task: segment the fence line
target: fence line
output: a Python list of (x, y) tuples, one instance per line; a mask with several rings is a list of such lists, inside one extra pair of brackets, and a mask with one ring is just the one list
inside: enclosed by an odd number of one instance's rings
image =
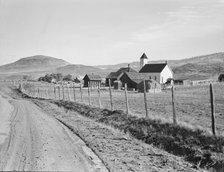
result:
[[(106, 90), (102, 88), (98, 85), (97, 89), (91, 89), (88, 86), (86, 90), (84, 87), (83, 89), (81, 83), (79, 87), (79, 92), (76, 88), (75, 83), (71, 86), (62, 83), (58, 85), (52, 84), (44, 84), (20, 81), (18, 82), (12, 81), (14, 82), (8, 82), (7, 84), (19, 89), (23, 93), (28, 95), (31, 97), (46, 99), (65, 100), (77, 102), (86, 104), (86, 101), (83, 100), (83, 91), (87, 90), (88, 94), (88, 104), (92, 106), (97, 106), (101, 108), (105, 108), (105, 105), (102, 105), (102, 101), (101, 90), (104, 97), (106, 94)], [(127, 84), (125, 84), (124, 90), (124, 94), (121, 94), (122, 91), (112, 91), (111, 85), (111, 81), (109, 81), (109, 102), (111, 110), (116, 110), (117, 108), (114, 103), (116, 102), (116, 95), (124, 95), (125, 105), (126, 113), (128, 114), (130, 113), (129, 102), (129, 91), (127, 91)], [(208, 100), (210, 101), (211, 114), (210, 123), (210, 127), (213, 135), (216, 135), (216, 119), (218, 115), (216, 117), (216, 107), (214, 89), (214, 84), (210, 84), (208, 88), (209, 92)], [(172, 114), (173, 124), (177, 126), (177, 117), (179, 118), (179, 114), (177, 115), (177, 107), (176, 103), (180, 103), (176, 99), (176, 89), (172, 86), (170, 90), (171, 92), (171, 102), (170, 106), (172, 107)], [(148, 104), (149, 101), (147, 97), (153, 94), (146, 94), (146, 84), (144, 81), (143, 84), (144, 89), (143, 96), (145, 113), (145, 117), (148, 118), (152, 115), (150, 110), (150, 116), (148, 110), (151, 105), (151, 97), (150, 100), (150, 104)], [(216, 86), (219, 87), (224, 85), (222, 83)], [(155, 101), (157, 94), (154, 94)], [(77, 98), (79, 93), (80, 95), (80, 99)], [(71, 96), (72, 91), (74, 100)], [(67, 89), (63, 88), (67, 85)], [(218, 119), (217, 122), (221, 122)], [(31, 85), (29, 89), (29, 84)], [(141, 95), (141, 93), (137, 93)], [(216, 100), (219, 101), (221, 100)], [(180, 120), (178, 123), (179, 124)]]

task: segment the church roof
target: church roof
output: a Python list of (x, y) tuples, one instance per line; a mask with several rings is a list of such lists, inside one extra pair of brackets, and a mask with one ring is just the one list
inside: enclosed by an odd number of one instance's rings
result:
[(142, 59), (148, 59), (148, 58), (144, 52), (143, 55), (139, 58)]
[(139, 72), (140, 73), (158, 73), (162, 72), (162, 71), (165, 67), (167, 64), (168, 63), (159, 63), (157, 64), (147, 64), (143, 66)]

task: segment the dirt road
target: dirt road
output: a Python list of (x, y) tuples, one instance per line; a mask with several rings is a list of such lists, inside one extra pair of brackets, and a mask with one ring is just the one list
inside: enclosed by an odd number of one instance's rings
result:
[(38, 107), (30, 101), (13, 99), (4, 91), (0, 90), (0, 116), (1, 120), (0, 125), (0, 171), (6, 170), (7, 171), (19, 170), (20, 171), (24, 170), (29, 171), (80, 171), (78, 172), (87, 171), (107, 171), (106, 167), (102, 163), (100, 159), (86, 145), (81, 139), (56, 120), (50, 116), (49, 116)]

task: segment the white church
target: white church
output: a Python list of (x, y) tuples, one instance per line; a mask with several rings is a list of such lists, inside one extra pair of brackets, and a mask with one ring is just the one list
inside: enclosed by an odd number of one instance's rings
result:
[(149, 77), (149, 79), (152, 79), (158, 82), (158, 83), (163, 84), (167, 82), (167, 79), (173, 78), (173, 73), (172, 69), (168, 66), (167, 62), (163, 63), (148, 63), (148, 58), (144, 52), (143, 54), (140, 58), (140, 68), (139, 73), (147, 73)]

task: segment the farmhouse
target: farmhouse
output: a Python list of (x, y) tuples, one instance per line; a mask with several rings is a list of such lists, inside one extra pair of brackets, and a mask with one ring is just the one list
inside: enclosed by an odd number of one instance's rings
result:
[(129, 67), (131, 66), (129, 64), (128, 67), (125, 67), (121, 68), (115, 72), (111, 72), (106, 78), (106, 86), (109, 86), (109, 78), (111, 81), (111, 86), (114, 86), (114, 81), (119, 80), (119, 75), (120, 77), (122, 73), (127, 72), (136, 72), (136, 73), (138, 72), (133, 69)]
[(101, 77), (98, 75), (90, 74), (86, 74), (83, 79), (84, 81), (84, 87), (88, 87), (88, 86), (92, 88), (95, 87), (99, 87), (101, 84)]

